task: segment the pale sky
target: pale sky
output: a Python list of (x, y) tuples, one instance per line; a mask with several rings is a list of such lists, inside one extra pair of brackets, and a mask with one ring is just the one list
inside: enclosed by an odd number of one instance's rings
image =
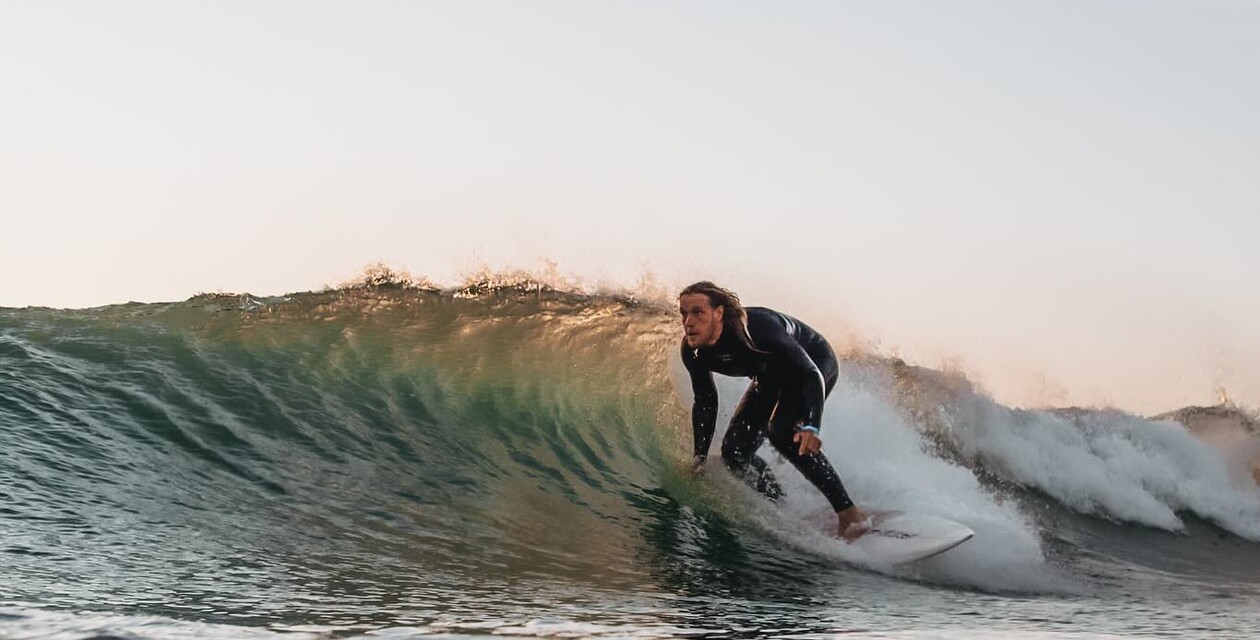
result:
[(671, 285), (709, 277), (739, 291), (748, 303), (779, 307), (836, 336), (850, 335), (924, 366), (955, 365), (1010, 404), (1109, 404), (1146, 413), (1215, 401), (1218, 385), (1253, 408), (1260, 399), (1260, 4), (1247, 1), (715, 2), (476, 2), (73, 2), (0, 0), (0, 306), (88, 306), (129, 301), (176, 301), (206, 290), (276, 294), (339, 284), (377, 261), (449, 284), (477, 266), (538, 268), (546, 261), (585, 279), (632, 283), (647, 271)]

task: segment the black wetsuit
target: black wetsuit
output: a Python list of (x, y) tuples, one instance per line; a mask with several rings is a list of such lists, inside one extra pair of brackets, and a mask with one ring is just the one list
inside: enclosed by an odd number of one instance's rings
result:
[(714, 432), (719, 399), (712, 373), (753, 379), (732, 418), (722, 444), (721, 455), (729, 469), (765, 495), (777, 501), (783, 492), (764, 460), (755, 453), (768, 436), (771, 444), (823, 493), (837, 512), (853, 505), (839, 477), (821, 452), (802, 455), (792, 437), (804, 426), (820, 428), (824, 401), (838, 379), (838, 365), (832, 348), (820, 334), (795, 318), (766, 308), (747, 307), (748, 331), (754, 348), (750, 348), (735, 331), (725, 327), (715, 345), (692, 349), (682, 342), (682, 361), (689, 372), (695, 397), (692, 411), (695, 454), (698, 460), (706, 457)]

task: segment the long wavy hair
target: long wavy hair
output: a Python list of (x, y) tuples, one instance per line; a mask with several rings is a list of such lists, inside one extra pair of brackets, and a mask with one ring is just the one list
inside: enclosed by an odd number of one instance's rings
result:
[(705, 295), (713, 307), (724, 306), (723, 321), (723, 330), (733, 332), (745, 346), (755, 351), (760, 351), (753, 343), (748, 330), (748, 324), (747, 313), (740, 300), (738, 295), (709, 281), (700, 281), (687, 286), (679, 294), (679, 298), (686, 295), (699, 294)]

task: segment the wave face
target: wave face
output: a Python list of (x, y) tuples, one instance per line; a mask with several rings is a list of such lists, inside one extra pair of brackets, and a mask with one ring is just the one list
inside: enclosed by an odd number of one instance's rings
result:
[[(676, 356), (678, 333), (672, 311), (623, 297), (581, 295), (525, 285), (451, 290), (368, 286), (278, 298), (203, 295), (181, 303), (121, 305), (88, 310), (0, 309), (0, 549), (7, 580), (0, 582), (0, 630), (9, 619), (9, 637), (93, 627), (75, 621), (109, 619), (132, 634), (241, 636), (241, 630), (351, 634), (376, 630), (523, 635), (697, 635), (738, 626), (832, 633), (838, 628), (879, 630), (886, 620), (845, 589), (884, 594), (946, 627), (958, 604), (931, 594), (1049, 594), (1032, 609), (1065, 598), (1100, 598), (1118, 592), (1175, 598), (1180, 619), (1215, 619), (1223, 593), (1238, 599), (1260, 594), (1260, 494), (1250, 476), (1178, 424), (1111, 412), (1030, 412), (1008, 409), (935, 373), (876, 358), (849, 359), (827, 407), (826, 450), (861, 503), (951, 516), (978, 531), (976, 540), (936, 560), (906, 568), (866, 566), (816, 525), (825, 501), (777, 459), (772, 464), (790, 492), (786, 503), (772, 507), (716, 469), (701, 481), (682, 474), (689, 447), (689, 395)], [(1133, 631), (1099, 604), (1095, 630)], [(744, 383), (724, 379), (722, 413), (729, 415)]]

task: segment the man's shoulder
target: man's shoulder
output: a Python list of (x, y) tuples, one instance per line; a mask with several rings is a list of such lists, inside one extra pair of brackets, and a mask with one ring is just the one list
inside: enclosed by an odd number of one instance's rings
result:
[(789, 340), (800, 344), (824, 340), (819, 333), (792, 315), (763, 307), (747, 307), (749, 333), (759, 348), (770, 348), (776, 343), (786, 344)]
[(783, 313), (764, 307), (746, 307), (745, 310), (747, 314), (749, 329), (751, 333), (756, 333), (760, 331), (769, 331), (771, 332), (785, 330), (787, 325), (788, 317)]

